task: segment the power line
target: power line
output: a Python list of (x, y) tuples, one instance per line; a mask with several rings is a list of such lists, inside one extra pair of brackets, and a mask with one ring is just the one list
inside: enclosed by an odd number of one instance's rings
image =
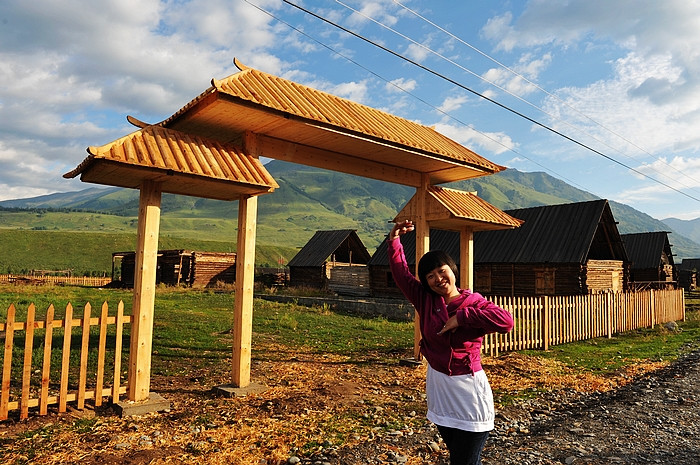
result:
[[(492, 81), (476, 73), (427, 46), (413, 39), (385, 24), (344, 3), (339, 0), (335, 0), (335, 2), (391, 32), (435, 55), (441, 59), (451, 64), (506, 93), (543, 113), (553, 119), (559, 121), (572, 129), (589, 137), (597, 142), (631, 160), (636, 161), (633, 157), (628, 156), (621, 151), (606, 142), (562, 119), (555, 116), (539, 106), (499, 85)], [(485, 56), (506, 69), (554, 98), (559, 99), (515, 71), (511, 69), (472, 46), (458, 38), (461, 42)], [(564, 102), (566, 106), (619, 137), (623, 138), (597, 122)], [(453, 37), (457, 38), (452, 34), (419, 15), (412, 10), (408, 9), (409, 11)], [(653, 168), (651, 170), (664, 178), (674, 180), (670, 176)], [(691, 180), (697, 182), (686, 174), (682, 173), (667, 163), (663, 162), (676, 171)], [(676, 179), (685, 189), (694, 190), (696, 189), (681, 182)], [(395, 0), (393, 1), (402, 6), (400, 3)], [(643, 151), (641, 147), (638, 148)]]
[(573, 138), (526, 115), (476, 91), (461, 83), (411, 59), (391, 49), (361, 35), (288, 0), (281, 0), (285, 3), (351, 35), (376, 47), (427, 72), (485, 100), (532, 123), (565, 139), (610, 161), (674, 191), (693, 200), (700, 202), (700, 199), (690, 195), (678, 189), (605, 154)]
[(272, 18), (311, 40), (323, 47), (383, 81), (424, 104), (425, 105), (464, 126), (469, 128), (494, 143), (501, 146), (505, 149), (525, 158), (532, 163), (575, 186), (586, 191), (585, 187), (531, 158), (512, 147), (507, 145), (495, 138), (477, 129), (456, 117), (430, 103), (419, 96), (402, 87), (340, 52), (273, 14), (261, 7), (252, 3), (248, 0), (242, 0)]
[[(580, 111), (573, 106), (513, 69), (474, 46), (410, 8), (404, 5), (399, 0), (391, 0), (396, 4), (437, 29), (463, 44), (534, 87), (554, 99), (592, 123), (619, 138), (647, 155), (651, 158), (662, 163), (681, 175), (696, 183), (698, 181), (686, 173), (678, 169), (664, 160), (654, 155), (629, 139)], [(598, 139), (584, 131), (583, 132), (597, 141), (625, 156), (627, 156), (621, 151)], [(552, 115), (536, 105), (536, 108), (551, 117), (556, 118)], [(501, 87), (480, 76), (478, 76), (496, 87), (503, 90)], [(515, 97), (521, 99), (519, 97), (506, 90), (504, 90)], [(349, 7), (336, 0), (336, 2), (348, 8)], [(688, 189), (695, 190), (694, 188), (684, 185)], [(654, 170), (658, 173), (670, 178), (664, 174)], [(381, 22), (377, 23), (385, 27)], [(633, 157), (627, 157), (636, 161)], [(525, 103), (530, 103), (522, 99)], [(567, 125), (566, 121), (561, 120)], [(367, 18), (373, 21), (375, 21), (371, 18)], [(433, 52), (429, 48), (425, 48)]]

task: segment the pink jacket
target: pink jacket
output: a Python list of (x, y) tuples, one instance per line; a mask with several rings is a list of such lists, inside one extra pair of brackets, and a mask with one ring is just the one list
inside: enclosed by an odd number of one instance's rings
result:
[[(512, 329), (514, 322), (511, 314), (478, 294), (465, 289), (460, 289), (461, 295), (447, 305), (442, 297), (432, 293), (424, 288), (411, 272), (408, 266), (400, 239), (388, 240), (388, 251), (391, 270), (396, 284), (416, 309), (420, 318), (421, 344), (421, 352), (433, 369), (451, 376), (475, 373), (482, 369), (480, 351), (484, 335), (493, 332), (506, 333)], [(454, 332), (448, 332), (442, 335), (437, 334), (451, 316), (456, 314), (459, 326)]]

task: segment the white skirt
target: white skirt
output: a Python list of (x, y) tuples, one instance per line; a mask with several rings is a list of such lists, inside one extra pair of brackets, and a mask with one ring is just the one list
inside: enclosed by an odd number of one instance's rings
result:
[(480, 370), (473, 374), (449, 376), (435, 370), (428, 363), (426, 385), (428, 409), (427, 418), (437, 425), (455, 428), (472, 432), (480, 432), (491, 431), (494, 427), (494, 404), (492, 391), (485, 372)]

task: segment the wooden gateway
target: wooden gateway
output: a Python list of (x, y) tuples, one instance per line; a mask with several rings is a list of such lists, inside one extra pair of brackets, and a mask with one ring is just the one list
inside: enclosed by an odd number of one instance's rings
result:
[(128, 116), (129, 121), (141, 130), (101, 148), (89, 148), (90, 156), (67, 177), (81, 176), (82, 181), (142, 189), (135, 283), (134, 328), (132, 344), (129, 400), (142, 400), (148, 396), (148, 379), (150, 368), (153, 296), (161, 192), (239, 201), (239, 220), (233, 338), (232, 386), (246, 387), (250, 382), (253, 283), (257, 195), (274, 191), (277, 186), (258, 159), (262, 156), (414, 187), (419, 197), (415, 218), (417, 229), (417, 254), (422, 255), (427, 248), (429, 230), (423, 203), (428, 188), (433, 185), (493, 174), (505, 169), (427, 126), (263, 72), (246, 67), (235, 61), (241, 71), (221, 80), (213, 79), (209, 88), (164, 121), (151, 125)]

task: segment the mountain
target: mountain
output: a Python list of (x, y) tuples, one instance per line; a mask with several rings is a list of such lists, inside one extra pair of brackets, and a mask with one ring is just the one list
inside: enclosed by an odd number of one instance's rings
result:
[[(371, 253), (383, 240), (389, 229), (388, 223), (415, 193), (413, 188), (281, 161), (272, 161), (265, 165), (280, 186), (274, 193), (260, 196), (258, 203), (258, 243), (300, 248), (319, 230), (342, 229), (355, 229)], [(0, 202), (0, 206), (10, 210), (0, 211), (0, 217), (5, 228), (83, 230), (113, 232), (131, 232), (135, 230), (139, 199), (138, 190), (93, 187), (82, 191)], [(497, 174), (449, 184), (445, 186), (468, 191), (476, 191), (481, 198), (503, 210), (592, 200), (599, 198), (542, 172), (527, 173), (509, 169)], [(164, 194), (161, 206), (161, 234), (170, 237), (185, 237), (216, 241), (235, 241), (236, 234), (238, 203)], [(624, 204), (610, 202), (621, 233), (656, 231), (671, 231), (675, 255), (688, 258), (700, 257), (700, 245), (687, 238), (688, 230), (661, 222)], [(17, 209), (47, 210), (38, 215), (25, 213), (23, 218)], [(93, 212), (88, 218), (85, 212)]]
[(682, 220), (675, 218), (666, 218), (661, 221), (666, 224), (672, 229), (694, 241), (700, 243), (700, 217), (692, 220)]

